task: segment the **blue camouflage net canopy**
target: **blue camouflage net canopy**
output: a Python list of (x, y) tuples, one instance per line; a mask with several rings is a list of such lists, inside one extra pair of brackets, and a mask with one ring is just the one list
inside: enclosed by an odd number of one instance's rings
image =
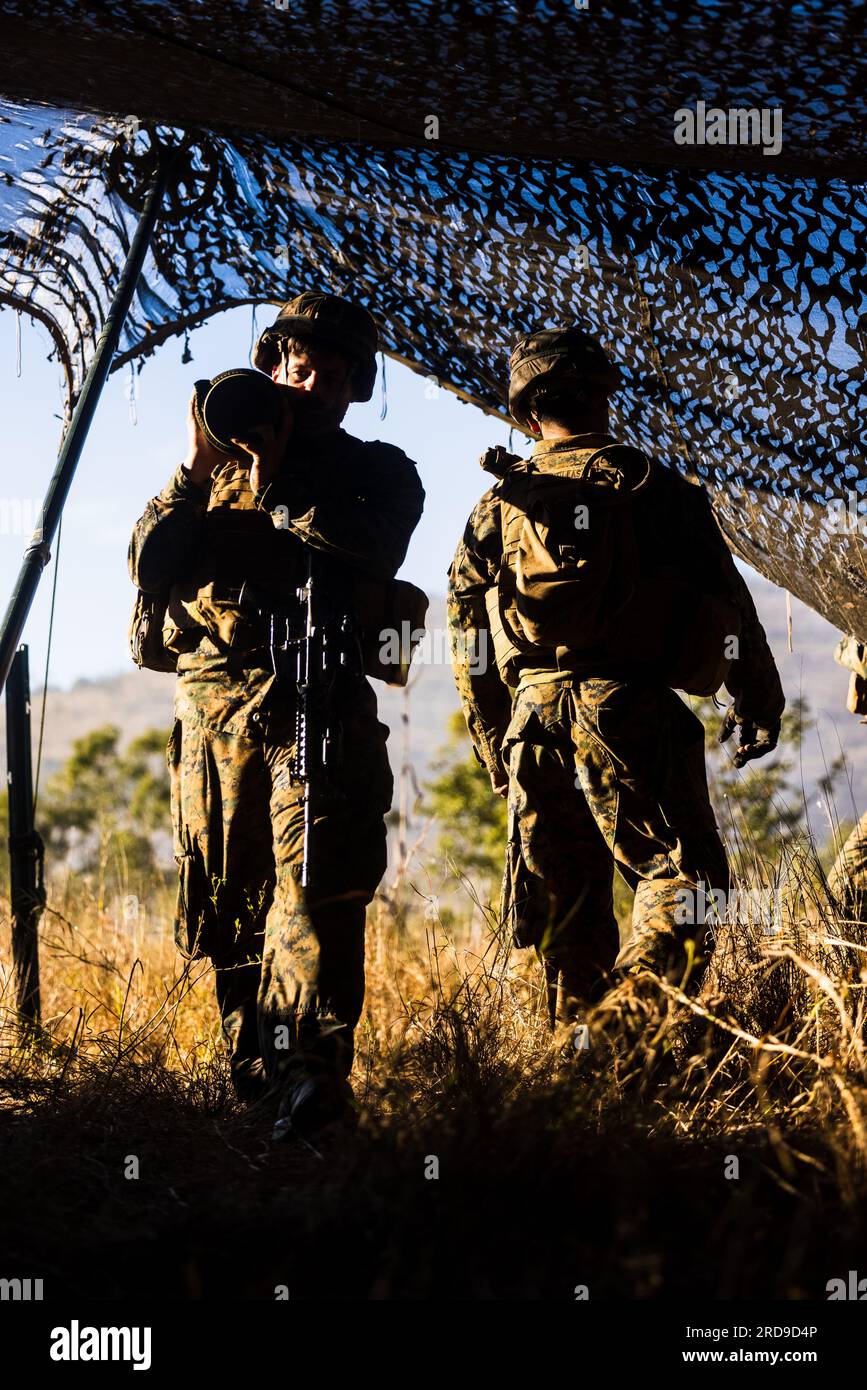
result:
[(5, 63), (0, 106), (0, 301), (33, 315), (49, 329), (73, 399), (93, 355), (151, 173), (157, 139), (182, 150), (115, 366), (148, 354), (163, 340), (234, 304), (276, 302), (311, 286), (349, 295), (376, 313), (388, 353), (493, 413), (504, 416), (508, 349), (518, 332), (577, 320), (601, 338), (623, 370), (625, 386), (615, 399), (616, 429), (708, 486), (728, 541), (748, 562), (847, 631), (867, 641), (867, 459), (859, 438), (865, 403), (865, 270), (867, 85), (864, 3), (644, 0), (547, 2), (388, 0), (207, 0), (54, 0), (49, 19), (16, 0), (0, 5)]

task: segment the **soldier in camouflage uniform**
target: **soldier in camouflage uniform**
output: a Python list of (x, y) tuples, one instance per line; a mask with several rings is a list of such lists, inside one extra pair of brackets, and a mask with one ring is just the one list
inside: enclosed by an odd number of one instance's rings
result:
[[(595, 341), (576, 329), (545, 330), (518, 343), (511, 358), (510, 410), (517, 423), (536, 438), (530, 463), (494, 449), (481, 462), (499, 479), (473, 510), (449, 573), (448, 607), (457, 685), (476, 754), (489, 773), (494, 791), (509, 798), (509, 834), (503, 908), (517, 945), (534, 946), (544, 961), (550, 1021), (575, 1017), (577, 1009), (598, 996), (612, 967), (631, 973), (649, 966), (684, 978), (686, 938), (708, 947), (705, 929), (689, 928), (682, 889), (728, 889), (728, 867), (707, 793), (702, 724), (675, 691), (655, 652), (677, 647), (682, 617), (673, 600), (657, 602), (632, 629), (632, 649), (618, 634), (641, 595), (658, 553), (676, 557), (689, 585), (705, 586), (737, 619), (739, 654), (729, 665), (725, 683), (734, 700), (726, 720), (725, 737), (739, 727), (738, 765), (775, 747), (784, 700), (780, 681), (751, 597), (718, 530), (704, 490), (616, 442), (609, 432), (608, 396), (618, 383), (618, 371)], [(509, 498), (519, 481), (564, 472), (582, 478), (591, 458), (622, 487), (633, 486), (638, 570), (629, 604), (600, 609), (598, 637), (588, 644), (541, 646), (520, 636), (514, 608), (504, 613), (499, 595), (514, 596), (531, 557), (525, 538), (507, 554), (505, 533), (523, 513)], [(636, 892), (631, 935), (621, 948), (612, 899), (613, 863)], [(691, 988), (698, 987), (701, 966), (692, 969)], [(477, 653), (487, 651), (497, 659), (482, 663)], [(644, 638), (643, 627), (654, 633), (655, 646)], [(616, 582), (618, 558), (608, 556)]]
[[(842, 848), (828, 876), (828, 889), (837, 909), (845, 918), (862, 923), (867, 922), (867, 811), (854, 827)], [(852, 635), (842, 638), (835, 652), (835, 660), (851, 673), (847, 704), (848, 711), (860, 715), (862, 724), (867, 722), (867, 647)]]
[(130, 554), (131, 577), (147, 593), (171, 588), (163, 634), (167, 647), (179, 653), (174, 725), (169, 745), (175, 854), (179, 867), (178, 945), (189, 956), (210, 956), (235, 1088), (244, 1099), (279, 1095), (278, 1132), (311, 1133), (336, 1118), (351, 1118), (350, 1072), (364, 992), (365, 910), (386, 867), (385, 817), (392, 800), (392, 778), (374, 692), (358, 665), (340, 672), (331, 700), (342, 749), (330, 799), (315, 802), (316, 875), (307, 889), (299, 881), (304, 839), (302, 789), (295, 774), (295, 691), (278, 681), (272, 668), (266, 626), (243, 608), (238, 592), (245, 583), (275, 608), (296, 602), (310, 546), (329, 590), (350, 611), (364, 585), (390, 582), (403, 561), (425, 497), (414, 463), (396, 446), (356, 439), (339, 427), (350, 401), (370, 399), (376, 372), (377, 328), (367, 312), (335, 296), (307, 292), (284, 306), (257, 346), (253, 361), (282, 388), (283, 424), (254, 443), (238, 440), (237, 457), (228, 458), (209, 444), (190, 405), (188, 456), (134, 528)]

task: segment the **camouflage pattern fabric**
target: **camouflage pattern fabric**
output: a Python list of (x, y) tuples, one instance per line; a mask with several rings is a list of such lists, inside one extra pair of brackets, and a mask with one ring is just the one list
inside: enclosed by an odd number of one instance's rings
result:
[[(678, 696), (664, 687), (604, 680), (537, 676), (517, 689), (513, 716), (504, 736), (503, 757), (508, 767), (510, 842), (520, 853), (509, 855), (504, 897), (510, 911), (518, 893), (536, 912), (516, 915), (518, 944), (531, 945), (560, 971), (560, 992), (583, 1000), (594, 997), (606, 972), (653, 957), (660, 937), (667, 945), (673, 935), (687, 935), (676, 925), (677, 891), (699, 883), (728, 892), (728, 868), (708, 795), (704, 763), (704, 727)], [(612, 860), (635, 892), (632, 934), (621, 951), (612, 902)], [(511, 880), (519, 861), (541, 882), (534, 894), (521, 879)]]
[[(551, 670), (550, 653), (527, 657), (515, 691), (505, 684), (496, 668), (485, 598), (497, 580), (504, 552), (497, 484), (482, 497), (470, 517), (449, 573), (448, 612), (455, 678), (476, 755), (498, 786), (508, 781), (511, 817), (502, 909), (518, 945), (534, 945), (548, 965), (549, 995), (556, 966), (559, 1007), (564, 993), (592, 993), (603, 970), (639, 962), (653, 943), (684, 931), (675, 921), (676, 893), (685, 886), (728, 887), (728, 868), (707, 795), (702, 726), (682, 700), (664, 686), (613, 670), (594, 669), (593, 660), (563, 662), (569, 669)], [(689, 509), (699, 533), (690, 535), (690, 550), (706, 553), (741, 615), (740, 653), (725, 681), (740, 714), (767, 728), (779, 718), (785, 702), (776, 668), (747, 587), (736, 568), (706, 503)], [(613, 862), (636, 891), (632, 936), (619, 952), (611, 898)], [(543, 471), (551, 448), (541, 441), (533, 449), (534, 464)], [(599, 446), (595, 437), (575, 437), (574, 445)], [(672, 475), (672, 485), (692, 489), (692, 485)]]
[(849, 835), (828, 876), (828, 889), (839, 910), (845, 917), (861, 922), (867, 922), (867, 813), (865, 813)]
[[(486, 592), (496, 584), (503, 553), (498, 482), (483, 495), (471, 514), (449, 572), (447, 603), (455, 679), (474, 748), (490, 773), (499, 768), (502, 739), (510, 717), (511, 697), (496, 668), (485, 600)], [(784, 698), (778, 674), (750, 593), (721, 535), (704, 490), (667, 469), (669, 489), (688, 489), (693, 503), (689, 508), (692, 552), (704, 552), (715, 579), (724, 578), (728, 595), (739, 611), (741, 622), (739, 658), (732, 662), (726, 685), (740, 713), (762, 727), (771, 727), (784, 709)], [(537, 441), (531, 454), (535, 467), (546, 472), (546, 462), (559, 452), (546, 441)], [(607, 441), (615, 443), (613, 436), (576, 436), (573, 444), (596, 448)], [(591, 670), (584, 674), (595, 675), (603, 673)]]
[[(865, 813), (853, 829), (841, 850), (828, 876), (828, 890), (839, 912), (851, 920), (867, 923), (867, 813)], [(842, 636), (834, 652), (835, 661), (850, 672), (850, 683), (847, 702), (848, 711), (861, 715), (863, 723), (867, 714), (867, 649), (853, 634)]]
[(387, 865), (384, 816), (391, 805), (392, 779), (386, 749), (387, 728), (377, 720), (375, 696), (366, 682), (349, 681), (336, 706), (345, 750), (333, 788), (313, 804), (317, 873), (310, 889), (301, 888), (300, 869), (303, 847), (303, 789), (293, 774), (294, 744), (285, 708), (263, 714), (261, 735), (246, 737), (216, 732), (204, 723), (176, 721), (169, 746), (174, 846), (180, 872), (176, 940), (185, 955), (210, 955), (216, 968), (216, 987), (233, 1070), (240, 1070), (261, 1055), (269, 1078), (280, 1083), (296, 1068), (308, 1074), (321, 1065), (348, 1076), (353, 1059), (353, 1032), (363, 1004), (365, 910)]
[[(176, 938), (184, 954), (209, 956), (215, 964), (217, 997), (235, 1076), (260, 1063), (275, 1087), (324, 1068), (346, 1077), (353, 1062), (353, 1033), (363, 1004), (365, 910), (386, 867), (385, 816), (390, 807), (393, 783), (386, 750), (387, 727), (378, 721), (374, 691), (364, 677), (347, 671), (332, 695), (342, 750), (327, 797), (314, 800), (316, 872), (309, 890), (300, 885), (303, 838), (302, 790), (293, 772), (295, 691), (272, 672), (264, 635), (240, 621), (226, 598), (254, 568), (257, 590), (282, 601), (292, 588), (306, 545), (316, 548), (329, 592), (340, 593), (356, 572), (391, 579), (401, 563), (423, 506), (424, 492), (412, 461), (391, 445), (362, 442), (340, 430), (305, 443), (304, 457), (289, 457), (264, 495), (253, 496), (247, 470), (232, 461), (217, 469), (208, 487), (193, 484), (181, 468), (137, 522), (129, 552), (132, 580), (146, 592), (172, 586), (171, 612), (183, 611), (173, 730), (168, 747), (175, 853), (180, 870)], [(274, 539), (278, 506), (281, 534)]]

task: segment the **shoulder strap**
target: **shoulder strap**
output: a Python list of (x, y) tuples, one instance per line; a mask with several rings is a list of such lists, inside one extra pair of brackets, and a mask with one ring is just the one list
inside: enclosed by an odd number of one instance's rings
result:
[(608, 461), (615, 462), (618, 455), (634, 462), (639, 460), (644, 466), (644, 476), (635, 488), (629, 490), (635, 492), (643, 488), (649, 480), (653, 469), (653, 462), (643, 451), (634, 446), (621, 443), (614, 442), (599, 448), (593, 452), (584, 464), (580, 475), (582, 479), (586, 477), (593, 463), (599, 458), (604, 458)]
[(532, 467), (532, 461), (528, 461), (529, 466), (525, 469), (512, 470), (493, 487), (498, 499), (501, 537), (501, 542), (503, 551), (501, 565), (510, 568), (509, 561), (517, 553), (520, 536), (520, 528), (509, 524), (510, 515), (514, 520), (515, 513), (526, 514), (527, 497), (531, 479), (536, 472)]

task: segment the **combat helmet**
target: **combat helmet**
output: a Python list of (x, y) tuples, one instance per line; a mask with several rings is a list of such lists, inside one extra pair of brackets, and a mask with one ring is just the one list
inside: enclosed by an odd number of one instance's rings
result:
[(621, 379), (620, 369), (608, 356), (597, 339), (578, 326), (537, 330), (516, 341), (510, 357), (509, 410), (514, 420), (523, 429), (530, 429), (529, 417), (523, 403), (527, 401), (528, 392), (543, 379), (567, 369), (578, 372), (587, 382), (604, 386), (610, 391), (617, 389)]
[(354, 361), (352, 401), (367, 401), (371, 397), (376, 375), (376, 354), (378, 347), (378, 330), (374, 319), (365, 309), (339, 296), (319, 291), (306, 291), (281, 306), (274, 323), (261, 334), (252, 355), (254, 366), (269, 374), (280, 361), (279, 342), (281, 338), (297, 336), (308, 339), (314, 344), (346, 353)]

